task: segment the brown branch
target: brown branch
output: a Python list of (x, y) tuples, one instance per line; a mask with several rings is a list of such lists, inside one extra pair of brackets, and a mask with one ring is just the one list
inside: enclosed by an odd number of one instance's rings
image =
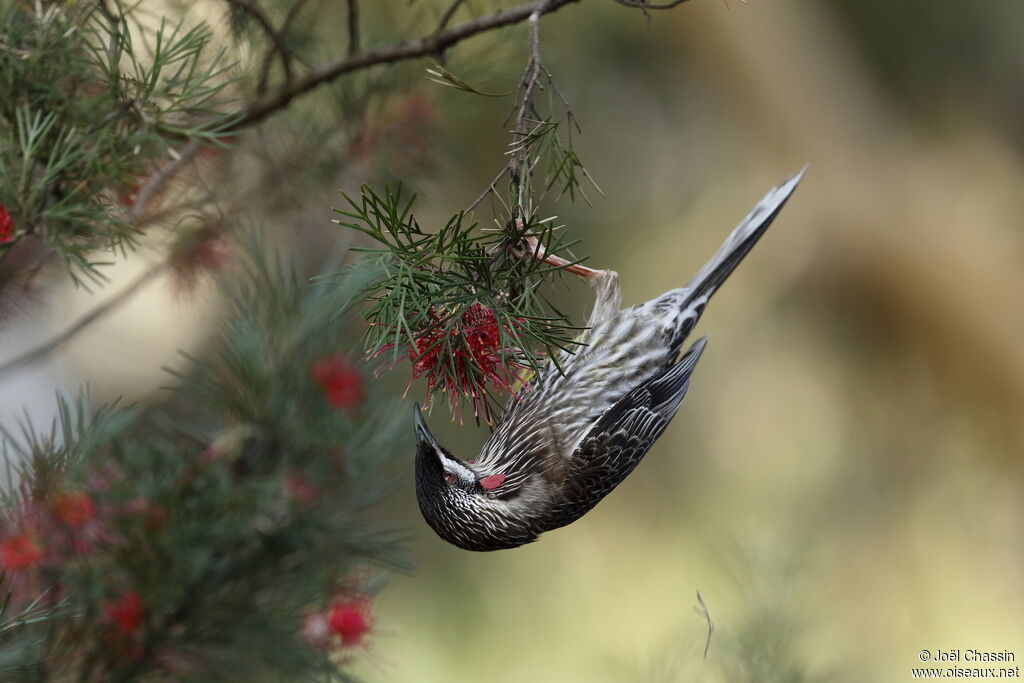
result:
[(286, 106), (294, 99), (342, 75), (374, 66), (393, 63), (432, 55), (473, 36), (524, 21), (534, 13), (547, 14), (555, 11), (566, 5), (581, 0), (541, 0), (498, 11), (430, 34), (420, 38), (332, 60), (295, 79), (280, 90), (262, 97), (251, 103), (237, 113), (236, 129), (257, 123)]
[(360, 42), (359, 13), (358, 0), (347, 0), (347, 17), (348, 43), (347, 56), (357, 55), (361, 51)]
[(643, 10), (665, 10), (670, 9), (682, 4), (689, 0), (667, 0), (655, 3), (644, 0), (613, 0), (617, 3), (624, 6), (634, 8), (639, 8)]
[(531, 173), (529, 162), (529, 145), (523, 142), (528, 135), (528, 115), (535, 112), (533, 101), (533, 95), (543, 70), (540, 54), (539, 19), (541, 11), (545, 8), (543, 4), (528, 18), (529, 40), (529, 56), (520, 86), (522, 94), (513, 126), (513, 152), (509, 161), (510, 178), (517, 191), (516, 214), (515, 219), (525, 221), (526, 213), (524, 201), (528, 177)]
[(166, 165), (149, 176), (138, 192), (135, 200), (129, 210), (128, 217), (131, 222), (138, 222), (149, 201), (161, 187), (193, 159), (202, 146), (201, 142), (194, 140), (184, 147), (175, 160)]

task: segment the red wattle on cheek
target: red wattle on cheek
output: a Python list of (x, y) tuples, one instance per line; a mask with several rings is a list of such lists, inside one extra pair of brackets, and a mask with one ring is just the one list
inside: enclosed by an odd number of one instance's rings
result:
[(501, 485), (506, 480), (506, 475), (502, 474), (495, 474), (483, 478), (479, 480), (481, 487), (489, 491), (494, 489)]

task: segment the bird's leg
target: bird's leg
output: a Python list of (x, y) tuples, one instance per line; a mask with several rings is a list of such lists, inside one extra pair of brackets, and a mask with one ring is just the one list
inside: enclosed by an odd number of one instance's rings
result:
[(533, 255), (534, 258), (550, 265), (557, 267), (561, 267), (568, 272), (586, 278), (598, 277), (603, 271), (590, 268), (579, 264), (575, 264), (553, 254), (548, 253), (544, 245), (540, 243), (537, 237), (529, 234), (525, 239), (528, 253)]
[(621, 295), (618, 272), (612, 270), (594, 269), (578, 264), (574, 264), (560, 257), (549, 253), (536, 236), (528, 235), (525, 238), (528, 253), (536, 259), (557, 267), (563, 267), (566, 271), (580, 276), (591, 286), (595, 294), (595, 303), (587, 327), (592, 328), (613, 316), (619, 309), (621, 302)]
[(611, 318), (619, 311), (621, 303), (621, 293), (618, 272), (611, 270), (596, 270), (593, 275), (586, 278), (594, 291), (595, 301), (587, 326), (592, 329), (596, 327), (601, 323)]

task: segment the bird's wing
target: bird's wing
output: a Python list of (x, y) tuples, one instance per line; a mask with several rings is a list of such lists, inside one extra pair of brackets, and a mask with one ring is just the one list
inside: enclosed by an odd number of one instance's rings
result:
[(677, 363), (670, 365), (628, 393), (600, 417), (579, 444), (571, 460), (572, 464), (564, 482), (560, 501), (551, 512), (559, 526), (570, 523), (591, 509), (630, 473), (664, 431), (686, 394), (691, 374), (707, 342), (703, 338), (695, 343)]

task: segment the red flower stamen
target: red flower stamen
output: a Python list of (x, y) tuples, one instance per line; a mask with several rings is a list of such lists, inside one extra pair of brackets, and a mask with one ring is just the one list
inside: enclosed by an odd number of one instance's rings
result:
[[(514, 326), (524, 321), (515, 319), (509, 323), (500, 323), (494, 311), (477, 301), (464, 310), (458, 317), (442, 315), (433, 307), (414, 335), (414, 341), (406, 351), (412, 364), (411, 381), (425, 376), (428, 387), (427, 404), (435, 391), (448, 393), (453, 414), (458, 414), (461, 398), (468, 398), (472, 402), (475, 416), (481, 416), (488, 422), (493, 422), (489, 386), (514, 394), (513, 386), (525, 366), (521, 361), (521, 350), (503, 348), (502, 339), (514, 338)], [(371, 352), (373, 357), (393, 348), (394, 344), (387, 344)]]

